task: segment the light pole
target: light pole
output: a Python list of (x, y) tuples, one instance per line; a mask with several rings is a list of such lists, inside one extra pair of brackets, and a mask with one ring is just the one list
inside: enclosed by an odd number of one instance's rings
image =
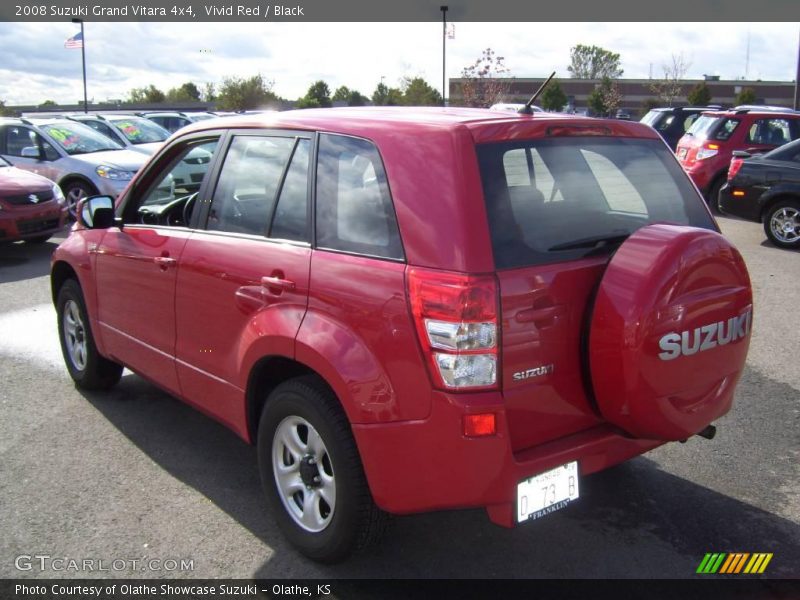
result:
[(84, 31), (84, 21), (79, 18), (72, 18), (72, 23), (79, 23), (81, 28), (81, 40), (82, 62), (83, 81), (84, 99), (84, 110), (85, 114), (88, 114), (88, 100), (87, 91), (86, 72), (85, 49), (86, 43)]
[(797, 86), (800, 86), (800, 39), (798, 45), (798, 56), (796, 72), (794, 96), (793, 109), (798, 111), (800, 108), (800, 88)]
[(447, 38), (446, 29), (446, 14), (448, 10), (448, 6), (443, 4), (440, 8), (442, 15), (442, 23), (443, 27), (442, 32), (442, 106), (446, 108), (446, 36)]

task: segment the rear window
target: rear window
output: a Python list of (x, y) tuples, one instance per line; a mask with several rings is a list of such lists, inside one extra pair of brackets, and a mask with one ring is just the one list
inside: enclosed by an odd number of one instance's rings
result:
[(708, 115), (703, 115), (692, 124), (687, 133), (699, 138), (713, 139), (723, 141), (728, 140), (739, 124), (741, 120), (732, 118)]
[(670, 126), (674, 119), (674, 115), (670, 114), (665, 111), (650, 110), (641, 120), (641, 122), (646, 124), (659, 131), (664, 131)]
[(623, 138), (564, 137), (479, 145), (477, 149), (496, 268), (511, 268), (579, 259), (599, 253), (609, 253), (632, 232), (647, 224), (662, 222), (693, 226), (716, 230), (700, 199), (672, 155), (660, 141)]

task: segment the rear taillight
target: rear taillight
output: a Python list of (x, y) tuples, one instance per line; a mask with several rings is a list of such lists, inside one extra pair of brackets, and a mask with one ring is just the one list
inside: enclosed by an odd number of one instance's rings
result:
[(698, 149), (696, 156), (696, 160), (701, 160), (705, 159), (710, 158), (717, 155), (719, 150), (719, 145), (714, 143), (706, 143), (702, 148)]
[(737, 175), (741, 168), (743, 164), (743, 159), (739, 158), (733, 158), (730, 164), (727, 177), (727, 180), (730, 181)]
[(411, 267), (408, 271), (408, 281), (409, 300), (420, 342), (435, 386), (440, 389), (453, 390), (467, 390), (497, 388), (498, 352), (497, 282), (493, 276), (476, 276)]

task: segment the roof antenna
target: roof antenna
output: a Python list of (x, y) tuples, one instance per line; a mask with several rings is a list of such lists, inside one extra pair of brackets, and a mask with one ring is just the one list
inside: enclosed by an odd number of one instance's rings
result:
[(518, 110), (518, 113), (523, 114), (533, 114), (532, 106), (535, 101), (543, 91), (550, 82), (555, 75), (557, 71), (553, 71), (549, 77), (543, 83), (526, 104)]

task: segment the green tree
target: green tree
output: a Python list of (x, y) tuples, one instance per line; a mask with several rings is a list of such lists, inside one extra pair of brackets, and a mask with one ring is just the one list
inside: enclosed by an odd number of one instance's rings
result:
[(215, 86), (212, 82), (208, 82), (204, 84), (202, 95), (202, 100), (206, 102), (213, 102), (217, 99)]
[(150, 86), (139, 88), (135, 88), (130, 91), (129, 98), (129, 102), (134, 103), (159, 103), (164, 102), (166, 98), (164, 93), (152, 84), (148, 85)]
[(55, 107), (59, 105), (54, 101), (49, 99), (42, 102), (39, 106), (39, 108), (44, 108)]
[(504, 57), (498, 55), (490, 48), (486, 48), (475, 62), (462, 70), (462, 102), (465, 106), (480, 107), (488, 107), (503, 100), (511, 85), (509, 72), (504, 63)]
[(6, 106), (4, 101), (0, 99), (0, 116), (15, 116), (15, 111), (14, 111)]
[(701, 106), (705, 106), (709, 104), (712, 98), (712, 95), (710, 89), (704, 81), (694, 86), (687, 95), (687, 100), (690, 105)]
[(588, 105), (597, 116), (613, 116), (619, 107), (621, 100), (621, 95), (615, 82), (608, 77), (604, 77), (601, 82), (589, 95), (587, 101)]
[(548, 111), (561, 111), (568, 101), (567, 96), (556, 79), (554, 79), (542, 93), (541, 98), (541, 107)]
[(331, 98), (335, 102), (344, 102), (349, 106), (364, 106), (368, 99), (359, 92), (355, 90), (351, 90), (346, 86), (339, 86)]
[(398, 88), (390, 88), (381, 82), (377, 85), (375, 90), (372, 95), (372, 101), (375, 106), (395, 106), (403, 104), (403, 92)]
[(274, 82), (265, 80), (261, 74), (247, 78), (229, 77), (224, 79), (220, 87), (216, 102), (218, 109), (232, 111), (239, 110), (260, 109), (281, 99), (272, 91)]
[(166, 95), (167, 100), (174, 102), (185, 102), (200, 101), (200, 91), (194, 83), (190, 82), (186, 82), (179, 87), (173, 88), (168, 91)]
[(735, 97), (734, 101), (736, 105), (752, 104), (756, 103), (757, 99), (757, 94), (753, 88), (746, 87), (741, 90)]
[(406, 77), (403, 81), (402, 88), (403, 95), (402, 100), (402, 105), (413, 106), (441, 106), (442, 102), (442, 97), (440, 93), (426, 82), (423, 78), (419, 77), (410, 78)]
[(624, 72), (620, 67), (620, 55), (598, 46), (590, 46), (579, 44), (570, 49), (570, 63), (568, 70), (573, 78), (592, 79), (601, 79), (605, 77), (612, 79), (620, 77)]
[(330, 90), (327, 84), (323, 80), (318, 80), (310, 86), (305, 96), (299, 99), (296, 107), (302, 109), (307, 108), (332, 107), (332, 101), (330, 95)]

